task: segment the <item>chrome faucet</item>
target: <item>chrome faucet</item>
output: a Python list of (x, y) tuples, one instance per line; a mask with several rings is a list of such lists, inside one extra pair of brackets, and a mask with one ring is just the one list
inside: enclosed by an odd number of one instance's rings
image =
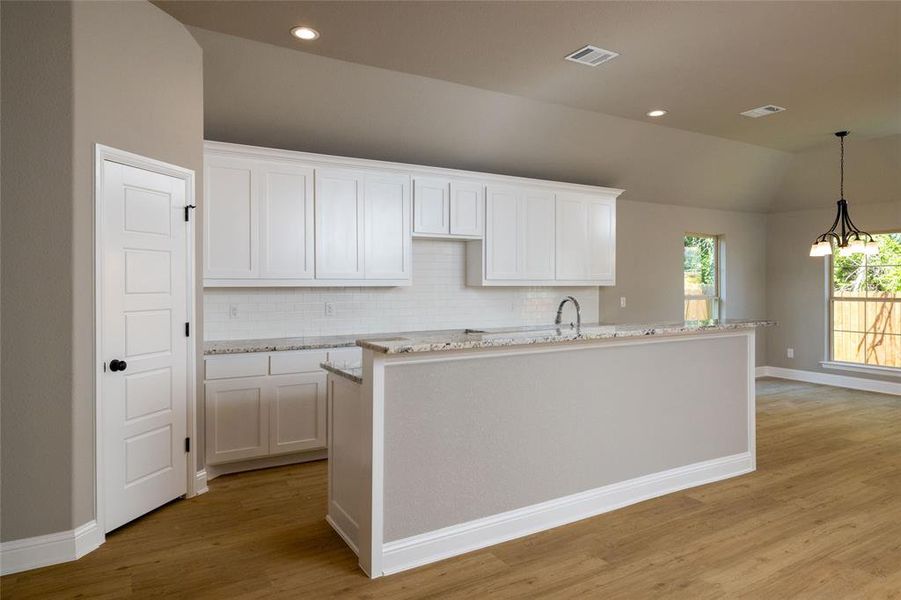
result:
[(576, 327), (581, 327), (581, 311), (579, 303), (573, 296), (566, 296), (560, 303), (557, 310), (555, 321), (555, 325), (560, 325), (562, 322), (562, 312), (565, 304), (570, 301), (572, 302), (576, 310)]

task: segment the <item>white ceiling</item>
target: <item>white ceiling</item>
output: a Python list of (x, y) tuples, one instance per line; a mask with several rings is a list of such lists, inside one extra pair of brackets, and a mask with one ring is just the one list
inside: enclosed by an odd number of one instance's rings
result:
[[(901, 2), (408, 2), (186, 1), (156, 0), (156, 4), (186, 24), (339, 59), (678, 128), (788, 151), (797, 151), (827, 142), (835, 129), (850, 129), (858, 137), (878, 137), (901, 132)], [(621, 53), (621, 57), (594, 69), (563, 60), (563, 56), (588, 42)], [(739, 116), (739, 112), (769, 103), (787, 107), (788, 111), (757, 120)], [(290, 28), (303, 23), (321, 31), (321, 39), (304, 43), (289, 36)], [(671, 111), (665, 118), (653, 120), (644, 114), (655, 107)]]

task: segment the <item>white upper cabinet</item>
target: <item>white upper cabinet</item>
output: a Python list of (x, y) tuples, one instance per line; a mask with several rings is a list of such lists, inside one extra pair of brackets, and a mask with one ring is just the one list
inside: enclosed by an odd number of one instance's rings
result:
[(422, 178), (416, 177), (414, 181), (414, 221), (413, 230), (414, 234), (450, 234), (450, 204), (449, 200), (450, 190), (450, 180), (440, 179)]
[(542, 190), (488, 186), (487, 198), (485, 244), (485, 280), (536, 281), (553, 280), (555, 275), (555, 205), (554, 194)]
[(476, 182), (416, 176), (414, 180), (413, 207), (413, 234), (420, 237), (452, 238), (457, 237), (472, 239), (482, 237), (484, 229), (484, 205), (485, 184)]
[(480, 183), (452, 181), (450, 185), (450, 234), (459, 236), (482, 237), (484, 232), (484, 224), (485, 206), (484, 202), (485, 192), (485, 186)]
[(554, 280), (555, 276), (555, 195), (550, 192), (526, 190), (521, 195), (521, 223), (520, 227), (522, 264), (520, 272), (523, 279), (534, 281)]
[(204, 229), (204, 278), (253, 278), (258, 276), (259, 270), (258, 187), (254, 161), (208, 156), (205, 160)]
[(411, 278), (412, 246), (410, 231), (411, 211), (410, 188), (410, 180), (408, 176), (367, 174), (364, 178), (364, 271), (366, 280), (402, 280)]
[(616, 199), (622, 190), (288, 151), (205, 142), (203, 259), (205, 287), (403, 286), (412, 284), (412, 237), (467, 240), (466, 279), (470, 286), (518, 286), (613, 285), (615, 281), (615, 225)]
[(357, 172), (327, 169), (316, 169), (316, 198), (315, 202), (316, 224), (315, 231), (316, 263), (315, 274), (317, 279), (364, 279), (364, 229), (363, 214), (364, 210), (362, 189), (363, 175)]
[(259, 180), (260, 250), (260, 277), (265, 278), (288, 279), (312, 279), (314, 274), (313, 169), (291, 165), (264, 165), (259, 168)]
[(557, 194), (556, 279), (577, 282), (586, 281), (601, 285), (612, 285), (614, 281), (615, 247), (615, 198), (568, 192)]
[(486, 226), (485, 239), (485, 279), (512, 280), (522, 279), (520, 254), (521, 250), (520, 220), (521, 208), (520, 197), (515, 189), (489, 186), (487, 192)]
[(588, 279), (601, 285), (615, 285), (616, 227), (616, 198), (607, 196), (595, 198), (589, 203), (588, 212), (589, 234), (588, 241), (589, 245), (588, 250), (589, 261), (588, 270)]

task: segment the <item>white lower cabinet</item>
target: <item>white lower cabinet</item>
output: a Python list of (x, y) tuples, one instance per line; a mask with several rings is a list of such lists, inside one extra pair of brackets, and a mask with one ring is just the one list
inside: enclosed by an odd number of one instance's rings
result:
[(322, 373), (303, 373), (305, 374), (283, 375), (270, 377), (269, 429), (269, 453), (273, 455), (297, 452), (322, 448), (326, 447), (326, 375)]
[(267, 377), (246, 377), (248, 378), (226, 379), (207, 382), (205, 388), (206, 464), (214, 464), (267, 456), (269, 452), (269, 428), (270, 424), (266, 384)]
[(318, 365), (323, 361), (355, 362), (361, 359), (361, 349), (353, 347), (322, 350), (311, 350), (212, 356), (206, 358), (205, 406), (206, 464), (213, 465), (266, 457), (319, 450), (327, 448), (327, 375)]

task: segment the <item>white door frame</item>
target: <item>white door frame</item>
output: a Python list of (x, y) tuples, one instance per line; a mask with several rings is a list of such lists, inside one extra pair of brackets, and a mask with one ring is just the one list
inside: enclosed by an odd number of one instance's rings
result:
[[(95, 496), (94, 503), (95, 517), (101, 536), (105, 537), (105, 523), (103, 478), (103, 439), (102, 400), (101, 396), (104, 358), (102, 354), (102, 302), (103, 292), (102, 252), (103, 244), (103, 162), (109, 161), (180, 179), (185, 182), (185, 205), (195, 205), (195, 171), (100, 144), (95, 145), (94, 196), (94, 343), (95, 365), (94, 388), (95, 408), (94, 421), (95, 443), (94, 489)], [(186, 455), (187, 467), (187, 498), (196, 495), (197, 451), (196, 394), (196, 335), (197, 331), (195, 309), (196, 298), (195, 251), (195, 219), (191, 218), (187, 224), (186, 244), (186, 291), (187, 297), (186, 318), (192, 325), (192, 332), (187, 341), (186, 414), (187, 418), (186, 431), (192, 442)]]

